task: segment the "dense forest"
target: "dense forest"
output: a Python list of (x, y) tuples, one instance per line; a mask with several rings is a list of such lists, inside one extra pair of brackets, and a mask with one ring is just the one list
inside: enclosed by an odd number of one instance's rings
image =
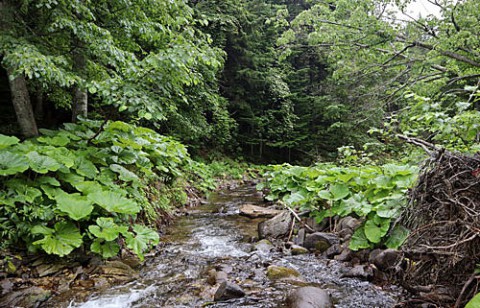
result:
[[(330, 217), (354, 215), (363, 219), (349, 243), (352, 250), (386, 247), (396, 249), (409, 243), (410, 231), (419, 226), (403, 216), (408, 205), (417, 204), (459, 206), (466, 211), (465, 217), (452, 217), (439, 210), (424, 219), (435, 221), (462, 221), (462, 225), (444, 232), (458, 232), (457, 246), (445, 239), (427, 245), (452, 248), (451, 255), (461, 253), (458, 242), (478, 244), (480, 206), (478, 189), (480, 135), (480, 1), (428, 0), (435, 12), (422, 15), (407, 13), (410, 1), (370, 0), (63, 0), (0, 0), (0, 249), (6, 253), (14, 248), (63, 256), (69, 255), (82, 248), (109, 259), (126, 247), (140, 257), (159, 241), (158, 228), (171, 208), (186, 203), (192, 190), (204, 193), (215, 188), (214, 178), (232, 173), (239, 177), (247, 162), (268, 170), (259, 188), (269, 192), (269, 200), (280, 200), (292, 208), (310, 211), (317, 221)], [(480, 251), (472, 250), (468, 264), (454, 261), (452, 266), (464, 267), (473, 278), (464, 286), (465, 276), (454, 278), (457, 294), (464, 302), (475, 295)], [(436, 190), (424, 182), (447, 156)], [(469, 174), (472, 179), (458, 178), (458, 174)], [(409, 215), (422, 216), (410, 208)], [(445, 198), (436, 197), (446, 190)]]

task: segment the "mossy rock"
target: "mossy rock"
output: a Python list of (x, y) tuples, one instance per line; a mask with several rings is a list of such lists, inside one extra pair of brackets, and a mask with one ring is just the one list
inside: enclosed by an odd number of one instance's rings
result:
[(267, 268), (267, 277), (271, 280), (289, 279), (294, 278), (300, 277), (300, 273), (294, 269), (292, 268), (280, 266), (272, 265)]

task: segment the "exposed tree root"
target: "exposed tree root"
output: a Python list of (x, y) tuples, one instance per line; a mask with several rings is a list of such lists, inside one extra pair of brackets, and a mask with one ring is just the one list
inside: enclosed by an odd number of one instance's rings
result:
[(476, 264), (480, 263), (480, 159), (479, 155), (469, 156), (451, 152), (436, 147), (422, 140), (400, 136), (406, 141), (421, 147), (431, 155), (425, 162), (416, 187), (411, 191), (410, 204), (401, 217), (400, 223), (412, 231), (403, 246), (404, 253), (409, 263), (401, 278), (403, 285), (412, 291), (426, 289), (415, 293), (422, 299), (440, 307), (463, 307), (468, 300), (475, 294), (479, 285), (479, 276), (475, 274)]

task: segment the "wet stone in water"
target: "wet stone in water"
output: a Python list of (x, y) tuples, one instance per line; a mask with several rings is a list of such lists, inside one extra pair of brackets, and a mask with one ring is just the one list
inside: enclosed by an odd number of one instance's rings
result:
[(294, 291), (288, 295), (287, 300), (288, 307), (293, 308), (329, 308), (333, 307), (332, 300), (331, 302), (330, 296), (325, 290), (315, 287), (301, 287)]
[(242, 288), (235, 284), (230, 282), (225, 281), (220, 284), (220, 285), (215, 293), (214, 298), (215, 301), (223, 301), (235, 298), (240, 298), (245, 296), (245, 293)]

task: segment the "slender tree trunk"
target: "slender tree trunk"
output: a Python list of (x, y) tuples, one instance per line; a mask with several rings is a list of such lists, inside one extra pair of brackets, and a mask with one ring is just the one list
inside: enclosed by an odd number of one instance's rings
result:
[[(87, 90), (81, 89), (77, 84), (74, 89), (73, 97), (72, 114), (72, 121), (76, 123), (78, 116), (87, 117), (88, 113), (88, 95)], [(73, 69), (81, 75), (83, 71), (84, 73), (86, 66), (86, 58), (82, 52), (82, 48), (83, 44), (78, 40), (74, 39), (76, 46), (73, 52)]]
[(8, 72), (9, 78), (9, 83), (12, 96), (12, 100), (16, 115), (18, 123), (22, 132), (25, 137), (31, 137), (35, 136), (39, 134), (34, 115), (27, 87), (26, 79), (22, 74), (14, 78), (11, 78), (11, 71)]

